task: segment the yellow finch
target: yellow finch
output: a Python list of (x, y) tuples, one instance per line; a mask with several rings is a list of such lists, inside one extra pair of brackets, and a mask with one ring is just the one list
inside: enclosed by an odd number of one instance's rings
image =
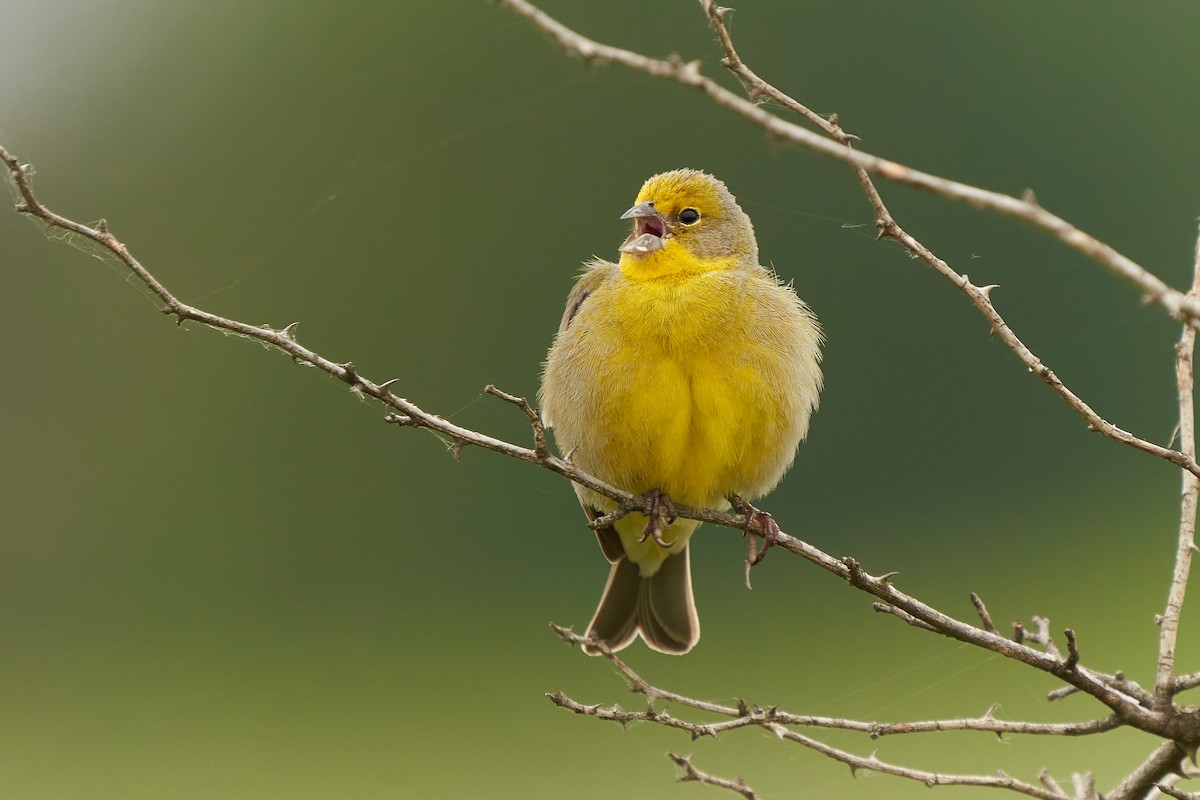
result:
[[(653, 650), (686, 654), (699, 640), (699, 626), (691, 585), (688, 543), (699, 522), (674, 517), (672, 500), (689, 506), (727, 508), (731, 502), (770, 522), (745, 502), (771, 490), (790, 466), (819, 400), (821, 329), (805, 303), (770, 270), (760, 265), (752, 223), (723, 183), (706, 173), (684, 168), (650, 177), (623, 218), (633, 220), (633, 231), (621, 247), (619, 262), (591, 261), (570, 294), (558, 333), (545, 364), (539, 403), (560, 447), (579, 468), (632, 493), (647, 495), (655, 514), (632, 513), (597, 531), (601, 549), (612, 565), (605, 591), (589, 627), (589, 635), (617, 651), (639, 634)], [(618, 507), (610, 498), (577, 485), (576, 492), (590, 521)]]

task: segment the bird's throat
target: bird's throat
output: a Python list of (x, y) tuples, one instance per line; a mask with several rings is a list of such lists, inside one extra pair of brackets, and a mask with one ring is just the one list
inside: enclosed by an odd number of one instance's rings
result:
[(660, 250), (645, 254), (623, 253), (618, 263), (622, 272), (627, 278), (637, 281), (650, 281), (686, 277), (731, 268), (734, 264), (735, 258), (706, 259), (701, 258), (668, 240), (667, 245)]

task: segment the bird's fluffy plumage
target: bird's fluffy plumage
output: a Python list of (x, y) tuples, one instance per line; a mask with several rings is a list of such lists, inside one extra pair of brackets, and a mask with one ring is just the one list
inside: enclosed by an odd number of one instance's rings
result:
[[(695, 170), (679, 170), (650, 178), (636, 202), (650, 202), (665, 231), (660, 249), (644, 254), (625, 252), (619, 263), (591, 262), (570, 295), (563, 321), (545, 365), (540, 405), (560, 447), (582, 469), (636, 494), (659, 489), (677, 503), (721, 508), (732, 493), (751, 500), (773, 488), (791, 464), (817, 404), (821, 387), (819, 326), (806, 305), (770, 271), (759, 265), (752, 224), (722, 182)], [(633, 513), (599, 535), (606, 554), (616, 563), (590, 631), (613, 647), (625, 646), (638, 631), (655, 650), (687, 652), (699, 637), (685, 548), (698, 523), (680, 518), (662, 532), (667, 548), (642, 535), (648, 519)], [(584, 487), (575, 488), (590, 517), (616, 508), (613, 501)], [(679, 214), (685, 209), (697, 211), (700, 219), (687, 225)]]

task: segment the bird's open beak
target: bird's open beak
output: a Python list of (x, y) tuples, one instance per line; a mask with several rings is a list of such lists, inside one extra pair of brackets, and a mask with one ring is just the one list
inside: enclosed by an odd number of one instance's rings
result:
[(654, 207), (654, 201), (647, 201), (633, 206), (621, 215), (620, 219), (635, 219), (634, 230), (619, 248), (620, 252), (638, 255), (646, 255), (661, 249), (666, 245), (664, 241), (670, 234), (668, 228)]

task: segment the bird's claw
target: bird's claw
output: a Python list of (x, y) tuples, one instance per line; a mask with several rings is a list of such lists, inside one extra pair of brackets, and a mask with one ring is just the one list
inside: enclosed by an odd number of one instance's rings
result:
[(669, 496), (657, 488), (646, 493), (644, 498), (649, 507), (647, 516), (649, 517), (646, 527), (638, 542), (642, 543), (648, 538), (652, 538), (657, 544), (665, 549), (673, 546), (677, 540), (666, 541), (662, 535), (662, 525), (664, 515), (668, 526), (672, 524), (678, 517), (675, 507)]
[[(748, 539), (746, 562), (746, 586), (750, 589), (750, 569), (764, 560), (767, 552), (778, 540), (781, 530), (770, 514), (756, 508), (738, 495), (730, 495), (729, 500), (734, 509), (747, 517), (744, 532)], [(761, 537), (762, 545), (760, 549), (756, 537)]]

